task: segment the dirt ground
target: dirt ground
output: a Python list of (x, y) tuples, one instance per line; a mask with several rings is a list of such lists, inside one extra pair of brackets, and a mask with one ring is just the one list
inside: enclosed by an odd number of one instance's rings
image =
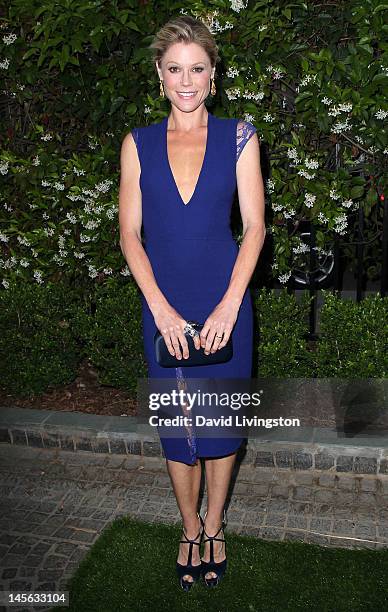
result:
[(136, 399), (131, 398), (129, 393), (113, 387), (102, 385), (98, 382), (97, 373), (89, 362), (85, 360), (80, 367), (78, 376), (72, 383), (46, 392), (42, 394), (24, 398), (19, 398), (9, 394), (0, 389), (0, 405), (4, 407), (17, 407), (53, 410), (74, 411), (111, 416), (136, 415)]

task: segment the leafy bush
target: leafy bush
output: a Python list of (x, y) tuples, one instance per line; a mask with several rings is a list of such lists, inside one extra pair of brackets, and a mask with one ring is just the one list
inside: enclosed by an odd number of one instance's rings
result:
[(95, 294), (96, 308), (91, 329), (88, 352), (92, 363), (98, 370), (100, 383), (129, 390), (135, 392), (137, 388), (137, 378), (147, 376), (146, 365), (144, 358), (143, 347), (140, 292), (133, 281), (123, 284), (112, 279), (109, 283), (98, 287)]
[(83, 355), (82, 346), (73, 332), (72, 319), (80, 308), (78, 293), (65, 285), (48, 283), (47, 286), (11, 283), (7, 291), (0, 291), (0, 360), (1, 364), (0, 383), (3, 389), (21, 396), (41, 393), (53, 386), (66, 384), (75, 378), (78, 365)]
[(331, 292), (323, 290), (325, 300), (320, 313), (320, 333), (316, 355), (316, 373), (318, 377), (364, 378), (381, 377), (388, 377), (388, 297), (383, 298), (378, 294), (374, 296), (368, 296), (358, 303), (348, 299), (343, 299)]
[(313, 375), (313, 360), (307, 346), (308, 326), (308, 316), (310, 299), (307, 292), (303, 292), (301, 302), (297, 301), (295, 295), (289, 294), (284, 288), (277, 294), (272, 290), (264, 288), (259, 291), (254, 301), (256, 318), (258, 322), (259, 334), (257, 339), (258, 361), (257, 377), (277, 377), (281, 378), (302, 377), (308, 377)]

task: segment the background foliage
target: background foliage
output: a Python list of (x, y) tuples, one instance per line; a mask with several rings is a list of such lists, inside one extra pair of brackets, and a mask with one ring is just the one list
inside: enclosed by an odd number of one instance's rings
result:
[(297, 232), (301, 219), (313, 220), (317, 225), (317, 249), (324, 253), (330, 250), (334, 235), (347, 236), (349, 243), (357, 229), (357, 210), (361, 205), (369, 221), (366, 237), (374, 237), (367, 249), (370, 276), (379, 275), (379, 250), (388, 148), (384, 128), (387, 113), (386, 88), (388, 75), (386, 6), (378, 0), (340, 0), (329, 3), (294, 1), (251, 1), (163, 2), (104, 0), (67, 0), (63, 1), (11, 0), (0, 22), (1, 123), (0, 170), (2, 184), (0, 202), (1, 288), (7, 288), (12, 279), (44, 283), (66, 278), (71, 284), (76, 279), (87, 288), (110, 277), (130, 276), (119, 247), (118, 208), (119, 154), (122, 138), (132, 127), (157, 122), (168, 113), (170, 102), (160, 99), (158, 79), (148, 48), (157, 29), (172, 16), (187, 13), (202, 19), (215, 35), (222, 61), (217, 67), (215, 99), (209, 96), (206, 103), (215, 115), (244, 118), (254, 123), (261, 138), (263, 158), (269, 150), (271, 174), (265, 181), (267, 204), (267, 240), (273, 250), (272, 271), (282, 283), (287, 281), (292, 266), (302, 258), (306, 249)]
[[(109, 279), (108, 283), (97, 285), (87, 294), (76, 290), (69, 292), (68, 287), (61, 282), (39, 285), (11, 282), (7, 291), (0, 292), (0, 388), (22, 397), (37, 394), (74, 381), (81, 360), (86, 359), (95, 367), (99, 383), (128, 391), (132, 397), (136, 396), (138, 379), (148, 377), (143, 351), (140, 292), (132, 278), (123, 286), (121, 279)], [(321, 333), (316, 346), (308, 341), (308, 292), (303, 293), (299, 302), (283, 288), (278, 292), (263, 288), (253, 296), (256, 332), (255, 341), (257, 353), (252, 375), (258, 378), (310, 378), (317, 377), (360, 378), (386, 378), (388, 374), (388, 298), (369, 297), (359, 303), (341, 299), (325, 291), (325, 301), (321, 309)]]

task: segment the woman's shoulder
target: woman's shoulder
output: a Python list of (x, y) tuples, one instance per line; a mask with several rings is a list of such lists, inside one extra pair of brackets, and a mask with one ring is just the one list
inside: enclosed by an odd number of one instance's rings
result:
[(257, 131), (256, 127), (249, 121), (245, 119), (239, 118), (237, 121), (237, 132), (238, 136), (243, 137), (248, 135), (252, 135), (255, 131)]
[(161, 121), (152, 123), (148, 125), (139, 125), (132, 127), (129, 133), (131, 134), (137, 146), (140, 138), (144, 138), (149, 134), (151, 135), (160, 125), (163, 122)]

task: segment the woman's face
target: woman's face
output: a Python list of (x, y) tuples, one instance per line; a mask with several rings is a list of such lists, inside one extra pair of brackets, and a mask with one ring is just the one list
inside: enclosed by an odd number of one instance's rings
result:
[[(196, 109), (206, 98), (209, 94), (210, 88), (210, 79), (214, 77), (214, 69), (212, 69), (209, 57), (204, 49), (196, 43), (187, 43), (179, 42), (170, 46), (163, 56), (160, 64), (160, 68), (156, 65), (159, 77), (163, 82), (165, 94), (171, 102), (184, 112), (190, 112)], [(193, 95), (182, 95), (186, 92)]]

